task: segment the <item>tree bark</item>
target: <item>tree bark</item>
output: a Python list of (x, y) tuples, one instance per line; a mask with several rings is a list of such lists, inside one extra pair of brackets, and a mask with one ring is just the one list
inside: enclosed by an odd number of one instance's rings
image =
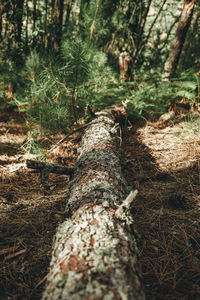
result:
[(2, 39), (2, 23), (3, 17), (2, 17), (4, 9), (4, 6), (1, 0), (0, 1), (0, 42)]
[(138, 260), (139, 253), (136, 245), (137, 234), (133, 227), (133, 220), (129, 208), (137, 192), (133, 192), (127, 197), (130, 191), (122, 174), (120, 166), (120, 148), (121, 138), (119, 134), (119, 126), (107, 115), (99, 115), (94, 123), (87, 128), (82, 139), (82, 143), (71, 183), (69, 187), (68, 202), (66, 207), (68, 218), (58, 228), (55, 236), (51, 262), (45, 290), (43, 296), (43, 300), (56, 299), (84, 300), (99, 299), (145, 299), (142, 283), (140, 267)]
[[(37, 0), (34, 0), (33, 3), (33, 32), (34, 34), (36, 29), (37, 15)], [(33, 36), (33, 40), (32, 47), (34, 48), (36, 45), (37, 39), (35, 33)]]
[(29, 34), (28, 30), (29, 18), (29, 13), (28, 0), (26, 0), (26, 5), (25, 3), (26, 7), (26, 17), (25, 24), (26, 22), (25, 29), (25, 47), (26, 51), (28, 50), (29, 46)]
[(21, 41), (22, 28), (23, 12), (24, 0), (20, 0), (22, 1), (17, 1), (16, 4), (16, 17), (15, 17), (17, 25), (17, 35), (16, 39), (18, 44), (18, 48)]
[(144, 39), (144, 31), (149, 11), (151, 6), (152, 0), (148, 0), (148, 2), (145, 10), (144, 11), (143, 17), (141, 18), (140, 31), (137, 43), (135, 49), (133, 51), (133, 62), (134, 66), (136, 65), (138, 58), (139, 54), (141, 53), (144, 46), (143, 47)]
[(64, 0), (57, 0), (56, 16), (55, 25), (55, 34), (54, 47), (57, 52), (61, 51), (60, 50), (62, 35), (63, 16), (63, 14)]
[(168, 80), (169, 76), (176, 70), (181, 53), (185, 40), (186, 36), (191, 20), (194, 8), (195, 2), (194, 0), (186, 0), (184, 3), (183, 9), (180, 18), (178, 26), (175, 37), (172, 43), (171, 49), (167, 60), (164, 66), (164, 70), (163, 77), (164, 80)]
[(74, 0), (70, 1), (70, 2), (66, 4), (66, 13), (64, 25), (65, 27), (65, 32), (67, 32), (69, 22), (70, 18), (70, 16), (73, 4), (74, 4)]
[(120, 75), (121, 79), (127, 81), (131, 81), (132, 79), (131, 68), (132, 60), (131, 58), (126, 51), (122, 51), (124, 52), (120, 53), (119, 59)]
[[(184, 66), (184, 68), (188, 68), (188, 64), (184, 64), (189, 60), (193, 66), (195, 62), (192, 58), (191, 60), (191, 52), (193, 52), (192, 49), (196, 49), (195, 48), (194, 44), (195, 40), (191, 44), (191, 36), (189, 36), (189, 34), (192, 35), (194, 38), (195, 39), (195, 35), (198, 29), (198, 25), (200, 16), (200, 10), (195, 10), (197, 11), (193, 13), (191, 22), (189, 30), (189, 33), (188, 32), (182, 51), (179, 60), (178, 64), (177, 69), (181, 70)], [(189, 63), (189, 67), (191, 66)]]

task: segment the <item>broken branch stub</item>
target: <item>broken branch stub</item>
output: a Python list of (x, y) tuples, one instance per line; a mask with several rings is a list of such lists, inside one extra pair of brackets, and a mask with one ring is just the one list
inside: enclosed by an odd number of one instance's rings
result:
[(38, 172), (46, 171), (48, 173), (52, 173), (66, 175), (72, 175), (73, 173), (73, 168), (59, 165), (54, 164), (40, 161), (32, 160), (27, 160), (26, 162), (27, 168), (38, 170)]
[[(133, 221), (129, 209), (130, 203), (122, 205), (130, 191), (121, 172), (120, 161), (120, 139), (117, 128), (114, 121), (108, 116), (98, 116), (95, 123), (87, 128), (83, 137), (79, 156), (75, 167), (72, 181), (70, 182), (67, 207), (68, 217), (58, 228), (55, 236), (49, 275), (48, 273), (46, 288), (43, 295), (43, 300), (47, 300), (68, 299), (72, 300), (87, 299), (120, 299), (141, 300), (145, 299), (142, 283), (140, 267), (138, 260), (139, 253), (136, 242), (136, 233), (133, 227)], [(119, 207), (121, 207), (117, 217), (115, 214)]]

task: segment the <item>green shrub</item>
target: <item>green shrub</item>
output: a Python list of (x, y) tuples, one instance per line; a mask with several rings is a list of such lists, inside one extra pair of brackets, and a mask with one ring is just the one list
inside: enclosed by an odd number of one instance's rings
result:
[(135, 80), (135, 86), (131, 93), (129, 97), (129, 101), (127, 104), (127, 114), (129, 119), (133, 121), (144, 117), (153, 116), (158, 116), (166, 112), (166, 110), (176, 102), (181, 101), (183, 98), (188, 100), (191, 105), (199, 103), (199, 91), (200, 81), (199, 76), (195, 74), (194, 70), (191, 70), (181, 74), (175, 78), (170, 81), (162, 81), (161, 77), (158, 73), (155, 77), (153, 76), (149, 77), (149, 78), (145, 76), (145, 80), (138, 77), (139, 79)]
[[(41, 58), (34, 50), (27, 59), (25, 67), (25, 71), (27, 79), (26, 92), (26, 97), (21, 97), (20, 93), (16, 98), (15, 103), (21, 110), (25, 111), (28, 119), (29, 125), (39, 124), (46, 131), (54, 133), (60, 131), (66, 133), (72, 129), (85, 114), (85, 108), (88, 104), (96, 109), (99, 109), (110, 104), (106, 95), (107, 90), (118, 83), (112, 70), (107, 64), (107, 55), (98, 51), (90, 45), (83, 42), (78, 38), (74, 40), (69, 40), (63, 43), (61, 55), (56, 57), (49, 56), (48, 59)], [(113, 102), (115, 99), (114, 94), (113, 96)]]

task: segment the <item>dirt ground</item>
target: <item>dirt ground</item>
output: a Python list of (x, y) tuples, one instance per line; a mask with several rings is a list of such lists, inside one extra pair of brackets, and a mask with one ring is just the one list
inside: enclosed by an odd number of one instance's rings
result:
[[(147, 299), (152, 300), (164, 299), (200, 300), (200, 136), (200, 116), (180, 115), (174, 120), (162, 127), (156, 123), (141, 126), (132, 125), (123, 132), (122, 168), (130, 186), (137, 188), (139, 192), (132, 207), (136, 227), (140, 237), (138, 243)], [(58, 224), (65, 219), (65, 210), (67, 190), (69, 178), (63, 175), (50, 175), (45, 191), (40, 185), (37, 175), (26, 168), (26, 159), (35, 157), (27, 152), (23, 152), (23, 146), (27, 138), (27, 133), (21, 117), (0, 112), (0, 265), (0, 300), (11, 300), (41, 299), (50, 260), (52, 240)], [(76, 161), (78, 142), (70, 140), (54, 150), (49, 160), (72, 167)], [(57, 142), (62, 137), (58, 136), (45, 141), (47, 146)]]

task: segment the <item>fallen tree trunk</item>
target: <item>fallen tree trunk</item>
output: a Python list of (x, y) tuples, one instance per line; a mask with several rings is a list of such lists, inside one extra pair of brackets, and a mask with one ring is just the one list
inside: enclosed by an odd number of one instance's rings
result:
[(137, 193), (137, 191), (131, 193), (121, 172), (120, 163), (120, 138), (116, 124), (109, 116), (99, 115), (95, 123), (90, 125), (86, 130), (82, 140), (80, 154), (75, 167), (72, 181), (70, 182), (67, 209), (68, 217), (65, 222), (60, 225), (55, 236), (51, 262), (45, 290), (43, 296), (43, 300), (47, 300), (68, 299), (72, 300), (113, 299), (145, 299), (141, 278), (140, 266), (138, 260), (139, 253), (137, 248), (136, 239), (136, 233), (133, 227), (133, 222), (129, 208), (133, 200)]

